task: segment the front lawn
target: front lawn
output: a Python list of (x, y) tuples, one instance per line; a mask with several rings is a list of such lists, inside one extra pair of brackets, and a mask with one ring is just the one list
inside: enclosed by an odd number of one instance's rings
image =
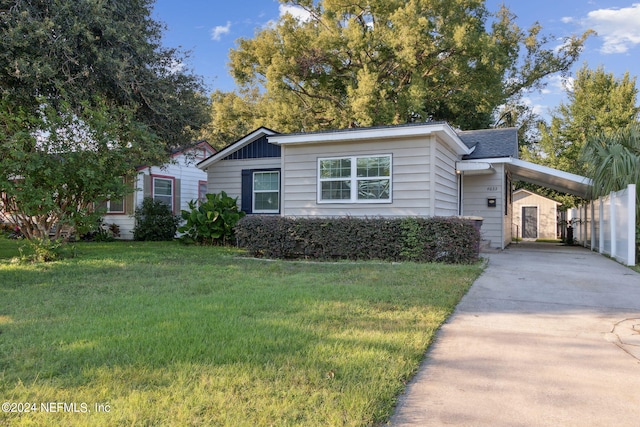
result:
[(184, 246), (174, 243), (117, 242), (76, 244), (78, 257), (45, 264), (14, 264), (8, 259), (18, 253), (15, 242), (0, 238), (0, 401), (15, 403), (0, 413), (0, 425), (63, 425), (67, 426), (166, 425), (278, 426), (287, 425), (371, 425), (385, 422), (392, 413), (396, 399), (417, 368), (436, 331), (481, 271), (482, 265), (462, 266), (406, 263), (318, 263), (273, 261), (242, 258), (236, 249)]

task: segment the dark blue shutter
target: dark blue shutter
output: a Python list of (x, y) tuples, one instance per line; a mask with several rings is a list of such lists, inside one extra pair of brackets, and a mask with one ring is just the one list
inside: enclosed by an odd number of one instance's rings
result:
[(242, 178), (241, 201), (241, 210), (248, 214), (252, 213), (252, 182), (253, 170), (242, 170)]

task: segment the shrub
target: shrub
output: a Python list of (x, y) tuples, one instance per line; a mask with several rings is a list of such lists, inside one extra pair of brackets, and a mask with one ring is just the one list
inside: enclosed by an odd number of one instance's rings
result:
[(134, 240), (161, 241), (172, 240), (176, 233), (180, 218), (172, 213), (170, 207), (163, 203), (148, 197), (143, 199), (141, 206), (137, 208), (134, 214), (136, 224), (133, 231), (134, 235)]
[(190, 211), (182, 210), (181, 214), (186, 223), (177, 230), (186, 234), (180, 238), (181, 240), (188, 243), (195, 242), (202, 244), (211, 244), (218, 243), (225, 244), (233, 238), (234, 228), (237, 222), (246, 214), (238, 209), (237, 198), (232, 198), (223, 191), (218, 194), (206, 194), (206, 201), (199, 204), (196, 200), (189, 202)]
[(63, 258), (63, 242), (61, 239), (55, 240), (51, 240), (46, 238), (44, 239), (34, 239), (26, 240), (26, 244), (20, 247), (19, 251), (21, 255), (19, 261), (25, 263), (41, 263), (54, 261)]
[(236, 227), (236, 234), (240, 246), (245, 247), (252, 255), (276, 258), (292, 258), (377, 260), (461, 263), (470, 263), (477, 260), (480, 237), (479, 231), (470, 222), (457, 218), (350, 218), (291, 218), (275, 216), (260, 216), (256, 215), (243, 218)]

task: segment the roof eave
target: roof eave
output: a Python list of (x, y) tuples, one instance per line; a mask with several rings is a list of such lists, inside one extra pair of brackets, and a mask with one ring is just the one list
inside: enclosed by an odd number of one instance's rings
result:
[(269, 137), (269, 142), (279, 145), (297, 145), (323, 143), (351, 142), (392, 138), (409, 138), (430, 135), (436, 133), (441, 134), (445, 143), (455, 152), (460, 155), (465, 155), (469, 154), (473, 151), (466, 146), (451, 127), (445, 123), (438, 124), (426, 124), (422, 126), (417, 126), (377, 128), (348, 129), (329, 132), (325, 132), (293, 134), (282, 134), (274, 135)]
[(260, 127), (231, 144), (209, 157), (196, 164), (199, 169), (204, 170), (224, 158), (238, 150), (263, 136), (268, 136), (278, 134), (274, 131), (265, 127)]
[[(592, 180), (584, 176), (578, 175), (510, 157), (501, 157), (503, 158), (482, 159), (482, 162), (494, 164), (502, 163), (507, 165), (516, 179), (526, 181), (565, 193), (571, 194), (588, 199), (592, 185)], [(473, 160), (464, 160), (461, 162), (473, 162)]]

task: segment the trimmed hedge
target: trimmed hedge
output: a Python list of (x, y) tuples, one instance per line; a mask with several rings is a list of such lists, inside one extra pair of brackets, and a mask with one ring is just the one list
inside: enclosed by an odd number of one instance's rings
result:
[(355, 260), (417, 261), (422, 262), (468, 263), (478, 261), (480, 233), (470, 221), (452, 217), (365, 218), (344, 217), (334, 218), (295, 218), (276, 216), (249, 215), (241, 219), (236, 226), (235, 231), (239, 246), (246, 248), (252, 255), (271, 258), (290, 259), (310, 258), (324, 260), (346, 259)]

